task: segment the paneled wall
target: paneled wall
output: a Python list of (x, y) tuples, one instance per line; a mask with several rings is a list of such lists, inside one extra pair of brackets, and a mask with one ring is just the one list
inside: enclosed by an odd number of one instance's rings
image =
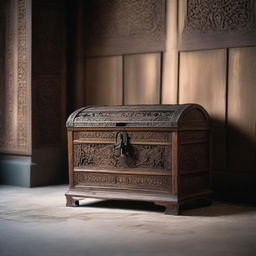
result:
[[(92, 104), (168, 104), (185, 103), (192, 102), (201, 104), (207, 109), (212, 119), (212, 153), (213, 185), (216, 195), (223, 198), (247, 201), (253, 201), (252, 193), (256, 193), (256, 104), (256, 79), (255, 75), (256, 61), (256, 21), (255, 17), (256, 3), (252, 0), (238, 0), (220, 1), (213, 4), (212, 0), (205, 1), (177, 0), (155, 1), (151, 0), (135, 1), (112, 1), (113, 9), (107, 1), (101, 0), (102, 9), (97, 5), (85, 5), (83, 25), (83, 46), (80, 52), (84, 57), (84, 82), (80, 84), (81, 91), (86, 88), (83, 98), (83, 105)], [(136, 20), (131, 11), (123, 12), (120, 4), (128, 10), (140, 10), (140, 18), (133, 25), (132, 21)], [(157, 20), (156, 29), (150, 29), (145, 32), (145, 24), (153, 24), (153, 19)], [(157, 3), (157, 13), (150, 13)], [(91, 10), (92, 15), (86, 14), (86, 10)], [(135, 5), (140, 3), (140, 9)], [(98, 30), (104, 24), (104, 29)], [(157, 45), (154, 40), (160, 40)]]
[[(18, 178), (13, 184), (37, 185), (54, 183), (60, 176), (65, 176), (65, 136), (66, 107), (71, 111), (84, 105), (149, 104), (171, 104), (193, 102), (203, 105), (212, 116), (212, 151), (213, 187), (217, 196), (228, 199), (255, 200), (252, 195), (256, 194), (256, 107), (255, 103), (256, 87), (256, 2), (252, 0), (228, 0), (224, 1), (202, 0), (86, 0), (74, 0), (0, 0), (0, 152), (5, 154), (4, 161), (0, 157), (0, 169), (4, 162), (6, 172), (0, 172), (1, 176)], [(12, 163), (10, 171), (6, 166)], [(24, 171), (26, 176), (19, 175)]]
[(49, 185), (65, 181), (66, 173), (65, 123), (66, 115), (66, 13), (66, 0), (0, 0), (0, 183), (13, 185), (28, 186)]

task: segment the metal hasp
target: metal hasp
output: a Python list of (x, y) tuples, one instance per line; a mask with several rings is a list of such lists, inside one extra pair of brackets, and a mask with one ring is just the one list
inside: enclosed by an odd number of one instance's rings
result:
[(119, 153), (115, 155), (120, 156), (121, 156), (125, 155), (125, 151), (128, 143), (127, 133), (125, 132), (118, 132), (116, 135), (116, 142), (114, 146), (115, 150)]

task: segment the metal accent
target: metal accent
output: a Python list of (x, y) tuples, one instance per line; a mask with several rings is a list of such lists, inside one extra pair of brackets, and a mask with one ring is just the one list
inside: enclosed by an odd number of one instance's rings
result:
[(121, 156), (125, 155), (128, 142), (128, 137), (126, 132), (118, 132), (116, 135), (116, 144), (114, 145), (115, 151), (116, 152), (118, 152), (117, 156)]

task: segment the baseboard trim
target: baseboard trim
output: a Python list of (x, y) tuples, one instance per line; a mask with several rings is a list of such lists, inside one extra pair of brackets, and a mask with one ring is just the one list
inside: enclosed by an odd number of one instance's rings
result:
[(6, 155), (1, 155), (0, 158), (0, 183), (3, 184), (9, 185), (26, 187), (30, 187), (30, 181), (32, 164), (30, 156), (26, 156)]

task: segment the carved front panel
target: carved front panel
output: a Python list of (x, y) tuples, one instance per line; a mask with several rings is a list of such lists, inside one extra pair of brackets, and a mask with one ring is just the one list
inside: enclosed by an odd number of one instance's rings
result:
[(202, 143), (198, 144), (185, 144), (180, 146), (180, 153), (179, 158), (180, 168), (181, 172), (185, 173), (195, 171), (204, 171), (208, 170), (209, 166), (209, 158), (208, 154), (209, 148), (208, 143)]
[(170, 147), (163, 145), (128, 145), (124, 155), (120, 155), (115, 149), (113, 144), (93, 144), (74, 144), (74, 166), (79, 168), (88, 168), (92, 167), (103, 168), (139, 168), (156, 169), (160, 169), (165, 170), (170, 169)]
[(117, 55), (127, 53), (159, 51), (164, 50), (165, 34), (165, 0), (96, 0), (98, 1), (91, 0), (86, 2), (85, 7), (86, 15), (85, 13), (87, 31), (86, 50), (86, 54), (89, 56), (110, 55)]
[[(168, 142), (170, 138), (171, 133), (163, 132), (155, 132), (144, 131), (140, 132), (127, 132), (128, 138), (130, 143), (133, 143), (133, 141), (150, 142)], [(116, 132), (112, 131), (103, 132), (101, 131), (85, 131), (79, 132), (81, 131), (77, 132), (74, 132), (74, 139), (76, 140), (80, 139), (87, 140), (97, 140), (101, 141), (108, 140), (113, 140), (114, 143), (114, 141), (116, 136)]]
[(171, 182), (171, 176), (149, 175), (132, 175), (124, 174), (126, 175), (118, 174), (108, 174), (96, 173), (78, 172), (74, 172), (74, 182), (75, 186), (97, 186), (117, 188), (130, 189), (150, 190), (165, 191), (170, 190)]

